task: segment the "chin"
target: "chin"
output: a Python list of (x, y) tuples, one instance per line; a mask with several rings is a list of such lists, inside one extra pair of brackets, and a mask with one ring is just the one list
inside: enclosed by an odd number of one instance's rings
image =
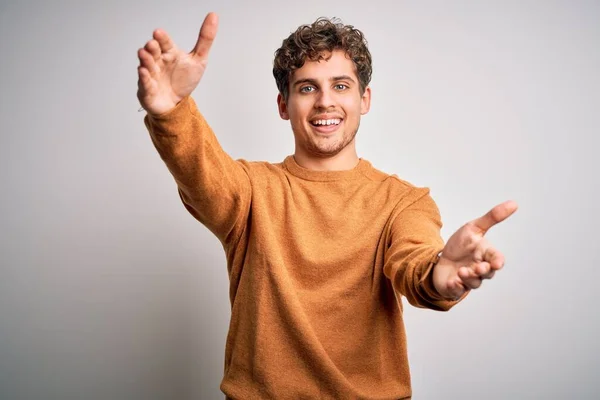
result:
[(338, 154), (352, 144), (355, 137), (356, 133), (347, 136), (342, 134), (342, 136), (338, 138), (328, 138), (333, 140), (328, 143), (323, 143), (323, 140), (313, 144), (312, 149), (317, 149), (321, 154), (325, 154), (329, 156), (333, 156)]
[(338, 142), (332, 144), (326, 145), (321, 145), (313, 143), (308, 149), (310, 153), (321, 158), (334, 156), (338, 154), (345, 148), (346, 148), (349, 143), (345, 144)]

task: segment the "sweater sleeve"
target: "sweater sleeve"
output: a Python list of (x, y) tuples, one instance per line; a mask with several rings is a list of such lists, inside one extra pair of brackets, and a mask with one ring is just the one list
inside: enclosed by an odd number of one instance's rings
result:
[(246, 167), (241, 162), (233, 160), (221, 147), (214, 133), (199, 111), (192, 97), (185, 97), (175, 108), (164, 114), (145, 117), (144, 121), (153, 143), (162, 159), (175, 179), (180, 197), (187, 210), (199, 221), (215, 234), (224, 245), (230, 245), (237, 241), (246, 225), (251, 201), (251, 186)]
[(433, 284), (432, 275), (433, 266), (444, 246), (444, 242), (440, 235), (442, 224), (438, 208), (429, 194), (429, 189), (423, 188), (414, 188), (399, 205), (400, 210), (392, 222), (390, 232), (384, 267), (384, 273), (391, 281), (395, 291), (406, 297), (409, 303), (416, 307), (425, 308), (441, 311), (447, 311), (462, 299), (455, 301), (447, 301), (438, 293)]

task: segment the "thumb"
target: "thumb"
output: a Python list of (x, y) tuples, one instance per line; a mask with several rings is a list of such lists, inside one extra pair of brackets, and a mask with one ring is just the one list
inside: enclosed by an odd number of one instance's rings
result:
[(207, 58), (211, 47), (216, 35), (218, 27), (218, 16), (215, 12), (210, 12), (205, 18), (200, 31), (199, 35), (198, 40), (192, 52), (194, 54), (202, 58)]
[(472, 221), (472, 224), (477, 228), (484, 234), (492, 227), (497, 224), (503, 221), (512, 215), (518, 208), (517, 203), (511, 200), (502, 203), (496, 206), (488, 212), (483, 216)]

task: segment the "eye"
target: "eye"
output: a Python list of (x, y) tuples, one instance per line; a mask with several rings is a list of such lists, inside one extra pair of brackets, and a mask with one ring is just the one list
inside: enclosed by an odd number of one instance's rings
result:
[(350, 87), (345, 84), (337, 84), (333, 87), (337, 90), (345, 90), (349, 88)]
[(301, 94), (302, 93), (307, 93), (311, 92), (315, 90), (315, 87), (313, 86), (305, 86), (300, 89)]

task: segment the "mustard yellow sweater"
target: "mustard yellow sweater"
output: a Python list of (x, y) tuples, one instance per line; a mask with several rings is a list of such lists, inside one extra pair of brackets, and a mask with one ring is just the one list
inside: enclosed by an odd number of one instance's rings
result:
[(224, 377), (220, 388), (230, 399), (403, 399), (412, 396), (401, 297), (405, 296), (411, 305), (446, 311), (456, 303), (442, 300), (432, 285), (431, 268), (443, 246), (440, 234), (441, 222), (438, 209), (426, 188), (418, 188), (394, 176), (379, 171), (363, 158), (354, 169), (345, 171), (314, 171), (301, 168), (290, 155), (281, 163), (235, 161), (225, 153), (192, 98), (188, 97), (169, 112), (159, 116), (146, 117), (145, 122), (154, 144), (176, 181), (181, 199), (189, 212), (217, 236), (225, 250), (230, 283), (231, 319), (226, 343)]

